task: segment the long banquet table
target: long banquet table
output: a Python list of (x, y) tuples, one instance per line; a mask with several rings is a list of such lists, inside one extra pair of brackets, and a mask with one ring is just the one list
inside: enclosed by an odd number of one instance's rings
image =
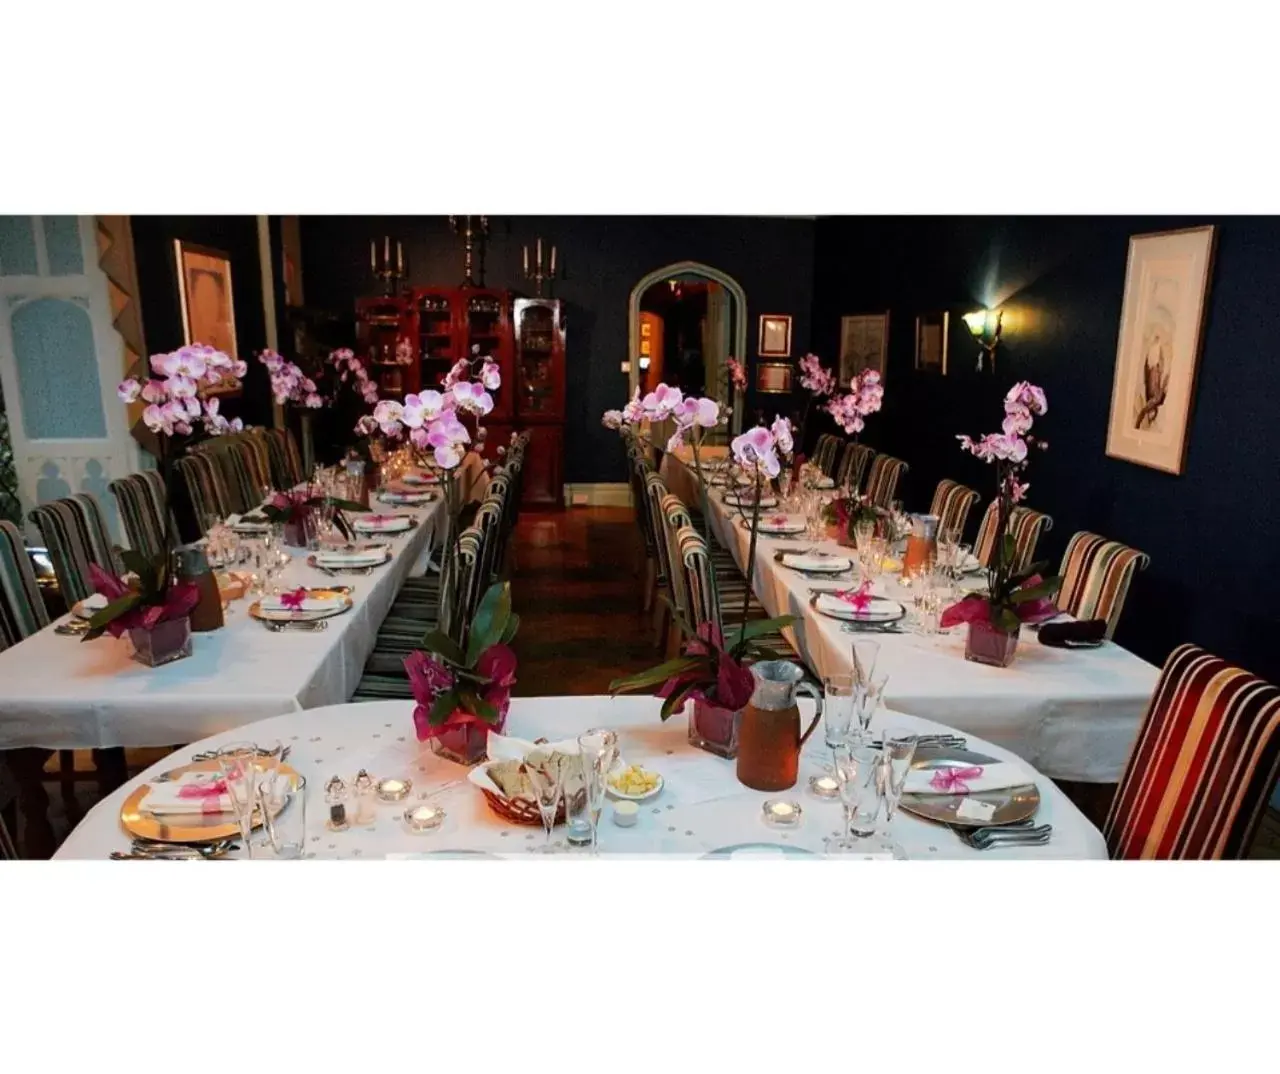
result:
[[(437, 757), (415, 740), (411, 701), (382, 701), (341, 705), (277, 716), (194, 744), (166, 758), (96, 805), (56, 853), (59, 858), (98, 859), (129, 848), (129, 837), (119, 825), (123, 802), (143, 783), (187, 761), (191, 755), (234, 741), (280, 741), (292, 749), (287, 762), (307, 778), (307, 855), (319, 858), (373, 859), (445, 851), (479, 851), (504, 857), (536, 858), (527, 852), (545, 839), (541, 828), (513, 825), (492, 813), (479, 790), (465, 781), (466, 769)], [(601, 821), (601, 854), (695, 856), (735, 845), (757, 843), (821, 853), (824, 838), (841, 828), (842, 806), (809, 794), (806, 782), (829, 758), (820, 726), (805, 746), (796, 788), (771, 795), (747, 789), (736, 781), (733, 763), (689, 746), (683, 716), (660, 722), (657, 698), (576, 697), (514, 698), (505, 733), (523, 738), (566, 739), (596, 725), (617, 730), (621, 758), (661, 773), (666, 783), (658, 796), (642, 805), (638, 825), (627, 830), (610, 823), (608, 806)], [(899, 812), (891, 833), (910, 859), (992, 858), (1039, 859), (1098, 859), (1107, 857), (1103, 837), (1049, 779), (1037, 779), (1041, 800), (1036, 821), (1054, 826), (1048, 845), (976, 852), (949, 829)], [(337, 833), (327, 830), (323, 786), (336, 773), (349, 782), (362, 767), (376, 779), (410, 777), (415, 785), (408, 801), (379, 805), (373, 825)], [(410, 834), (400, 819), (406, 807), (439, 790), (433, 799), (448, 815), (438, 831)], [(764, 799), (785, 796), (802, 804), (800, 827), (783, 831), (764, 825), (761, 812)], [(872, 730), (891, 725), (926, 733), (946, 730), (933, 722), (881, 710)], [(970, 737), (969, 748), (1006, 761), (1013, 759), (1008, 751)], [(806, 726), (813, 711), (810, 701), (799, 702)]]
[[(1159, 670), (1111, 641), (1094, 650), (1067, 650), (1040, 646), (1033, 631), (1024, 630), (1013, 665), (1002, 669), (965, 661), (962, 629), (931, 636), (888, 633), (869, 634), (881, 645), (877, 670), (889, 673), (885, 703), (899, 710), (945, 723), (1000, 744), (1055, 779), (1104, 783), (1118, 782), (1158, 678)], [(787, 633), (817, 676), (851, 670), (851, 637), (839, 622), (819, 614), (808, 604), (813, 587), (832, 584), (785, 568), (773, 560), (780, 543), (812, 545), (803, 535), (778, 539), (758, 537), (753, 591), (770, 614), (793, 614), (800, 618)], [(713, 489), (709, 501), (711, 531), (745, 573), (750, 536), (736, 510), (725, 507), (719, 489)], [(670, 490), (691, 506), (699, 507), (698, 483), (687, 451), (663, 456), (661, 472)], [(877, 593), (909, 604), (909, 593), (888, 576), (878, 583)], [(826, 540), (818, 545), (822, 550), (850, 555), (853, 551)]]
[(92, 641), (56, 634), (53, 628), (66, 617), (0, 654), (0, 749), (39, 747), (50, 749), (163, 746), (196, 740), (254, 720), (344, 702), (353, 694), (380, 627), (406, 577), (424, 567), (442, 506), (438, 500), (419, 508), (395, 508), (416, 517), (420, 525), (402, 535), (386, 535), (393, 551), (389, 562), (366, 575), (327, 576), (307, 565), (305, 551), (295, 550), (280, 579), (285, 588), (342, 584), (352, 587), (353, 608), (329, 620), (326, 630), (270, 632), (248, 615), (249, 597), (233, 602), (223, 629), (194, 635), (191, 656), (157, 668), (146, 668), (132, 660), (130, 642), (107, 635)]

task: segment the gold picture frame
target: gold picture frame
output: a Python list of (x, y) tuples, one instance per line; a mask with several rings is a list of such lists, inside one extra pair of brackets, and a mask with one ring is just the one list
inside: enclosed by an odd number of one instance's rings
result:
[(758, 362), (756, 366), (756, 391), (760, 393), (773, 394), (788, 394), (792, 392), (794, 369), (790, 363)]
[(1106, 449), (1107, 456), (1177, 475), (1185, 470), (1190, 417), (1197, 379), (1216, 238), (1215, 226), (1200, 227), (1130, 236)]
[[(238, 359), (230, 255), (225, 252), (175, 238), (173, 246), (185, 344), (200, 343), (210, 345), (227, 354), (233, 359)], [(242, 386), (237, 378), (226, 376), (220, 385), (204, 390), (209, 394), (223, 395), (240, 391)]]
[(886, 371), (890, 313), (886, 310), (880, 313), (849, 315), (841, 318), (841, 339), (839, 361), (839, 384), (846, 387), (855, 375), (867, 369), (875, 369), (884, 381)]
[(791, 315), (762, 314), (759, 319), (758, 356), (764, 358), (787, 358), (791, 357), (792, 319)]
[(949, 324), (949, 312), (923, 314), (916, 317), (915, 325), (915, 351), (914, 368), (919, 371), (936, 372), (943, 376), (947, 375)]

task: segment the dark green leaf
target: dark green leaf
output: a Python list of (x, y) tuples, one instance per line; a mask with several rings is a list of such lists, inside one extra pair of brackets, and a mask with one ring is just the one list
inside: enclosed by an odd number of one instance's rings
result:
[(745, 656), (749, 655), (759, 660), (775, 661), (785, 659), (786, 658), (773, 649), (763, 645), (757, 644), (753, 644), (749, 646), (749, 652), (741, 655)]
[(505, 629), (499, 641), (503, 644), (510, 645), (513, 641), (518, 631), (520, 623), (520, 618), (517, 614), (512, 613), (509, 618)]
[(1018, 629), (1020, 625), (1020, 621), (1017, 617), (1016, 613), (1009, 607), (1002, 607), (995, 612), (994, 619), (994, 624), (1004, 631), (1012, 633)]
[(745, 642), (759, 636), (778, 633), (781, 629), (792, 624), (797, 620), (797, 616), (790, 614), (784, 614), (769, 619), (755, 620), (748, 622), (733, 635), (733, 643), (727, 647), (733, 649)]
[(511, 613), (510, 583), (503, 582), (492, 585), (482, 598), (471, 625), (467, 649), (467, 666), (473, 666), (482, 652), (499, 641), (504, 632)]
[(1060, 578), (1050, 578), (1034, 586), (1027, 586), (1014, 590), (1010, 596), (1011, 603), (1018, 604), (1042, 598), (1050, 598), (1056, 593), (1060, 585)]
[(95, 637), (99, 637), (107, 625), (116, 619), (138, 607), (142, 602), (142, 594), (131, 592), (109, 603), (89, 618), (89, 631)]
[(362, 512), (366, 510), (364, 506), (356, 502), (339, 498), (330, 498), (328, 502), (340, 511)]
[(448, 690), (438, 696), (433, 704), (428, 717), (429, 724), (433, 726), (440, 726), (459, 705), (459, 698), (456, 690)]
[(708, 658), (703, 656), (686, 657), (677, 658), (641, 672), (615, 679), (609, 684), (609, 691), (611, 695), (624, 692), (628, 692), (659, 684), (675, 676), (707, 664)]
[(689, 693), (697, 687), (697, 683), (689, 683), (682, 686), (665, 699), (660, 710), (660, 718), (664, 721), (670, 717), (674, 712), (682, 706)]
[(126, 570), (135, 573), (141, 578), (153, 568), (153, 562), (136, 549), (124, 549), (120, 551), (121, 560)]
[(426, 633), (421, 641), (423, 649), (440, 657), (449, 663), (459, 667), (468, 666), (461, 649), (449, 636), (439, 629), (435, 629)]

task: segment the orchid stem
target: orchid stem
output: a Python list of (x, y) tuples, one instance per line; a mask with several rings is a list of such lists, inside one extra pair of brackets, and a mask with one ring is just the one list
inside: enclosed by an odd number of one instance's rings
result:
[(758, 521), (762, 488), (758, 464), (756, 470), (755, 495), (753, 507), (747, 562), (746, 585), (743, 602), (741, 628), (745, 630), (752, 592), (752, 586), (755, 569), (755, 556), (757, 543)]

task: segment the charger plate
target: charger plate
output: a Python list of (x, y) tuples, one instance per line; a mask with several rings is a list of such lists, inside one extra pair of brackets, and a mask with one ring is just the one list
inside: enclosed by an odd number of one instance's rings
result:
[(886, 597), (872, 596), (869, 607), (861, 614), (850, 604), (838, 611), (819, 606), (819, 598), (824, 595), (831, 595), (835, 592), (831, 590), (819, 590), (812, 593), (809, 603), (816, 613), (825, 617), (845, 622), (875, 624), (886, 624), (900, 621), (906, 616), (906, 610), (903, 604)]
[(785, 568), (807, 576), (817, 576), (846, 573), (854, 568), (854, 562), (850, 557), (816, 553), (806, 553), (819, 558), (826, 558), (828, 562), (826, 566), (817, 567), (813, 566), (796, 566), (785, 562), (786, 557), (802, 554), (780, 549), (774, 554), (774, 561)]
[[(951, 826), (964, 828), (993, 827), (1016, 823), (1034, 817), (1039, 807), (1041, 799), (1036, 784), (1026, 784), (1010, 788), (966, 795), (902, 794), (899, 805), (902, 810), (916, 816)], [(966, 767), (999, 763), (996, 758), (966, 750), (950, 748), (930, 748), (918, 750), (911, 768), (927, 770), (951, 767)], [(958, 818), (955, 813), (966, 799), (987, 803), (996, 807), (991, 818), (982, 820)]]
[[(747, 858), (754, 857), (795, 856), (818, 857), (815, 853), (801, 847), (788, 844), (749, 842), (714, 849), (703, 856), (704, 859), (731, 859), (736, 857)], [(767, 854), (759, 854), (763, 851)]]
[(331, 599), (335, 602), (329, 608), (308, 610), (262, 609), (260, 600), (253, 603), (249, 609), (250, 616), (260, 620), (278, 622), (319, 620), (343, 614), (350, 610), (353, 604), (349, 588), (345, 587), (336, 588), (307, 588), (307, 597), (313, 599)]
[[(120, 824), (130, 835), (154, 841), (184, 843), (212, 842), (241, 837), (240, 829), (234, 813), (194, 814), (157, 816), (144, 811), (142, 805), (151, 787), (145, 782), (127, 798), (121, 808)], [(218, 764), (216, 760), (194, 762), (170, 770), (163, 775), (174, 778), (188, 772), (218, 772)], [(298, 787), (301, 778), (297, 771), (285, 762), (278, 765), (278, 772), (287, 775), (293, 788)], [(261, 824), (261, 810), (256, 808), (253, 826), (256, 830)]]

